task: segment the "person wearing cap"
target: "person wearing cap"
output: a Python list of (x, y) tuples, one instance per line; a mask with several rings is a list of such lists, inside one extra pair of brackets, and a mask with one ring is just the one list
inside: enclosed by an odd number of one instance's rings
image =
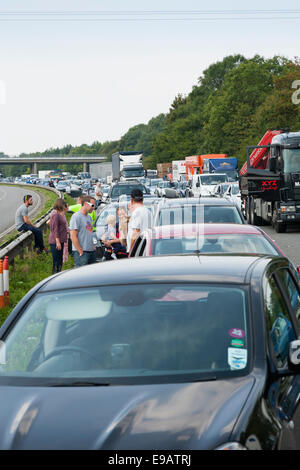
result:
[(143, 192), (137, 188), (132, 190), (131, 195), (130, 207), (131, 215), (128, 226), (128, 234), (127, 245), (130, 256), (133, 246), (140, 233), (147, 229), (151, 227), (151, 212), (144, 206), (143, 201)]

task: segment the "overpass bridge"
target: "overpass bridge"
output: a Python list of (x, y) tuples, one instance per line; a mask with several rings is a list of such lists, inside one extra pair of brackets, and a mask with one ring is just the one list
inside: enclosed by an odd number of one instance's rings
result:
[(38, 164), (45, 164), (49, 163), (62, 164), (83, 164), (83, 171), (86, 173), (88, 164), (97, 163), (103, 163), (103, 161), (106, 161), (106, 156), (102, 155), (43, 155), (44, 156), (32, 157), (6, 157), (0, 158), (0, 166), (5, 165), (12, 165), (31, 164), (31, 173), (38, 174)]

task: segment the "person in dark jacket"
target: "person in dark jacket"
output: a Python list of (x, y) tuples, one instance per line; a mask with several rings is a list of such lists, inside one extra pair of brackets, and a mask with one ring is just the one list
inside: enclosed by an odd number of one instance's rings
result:
[(50, 218), (50, 228), (49, 243), (53, 260), (53, 266), (52, 273), (60, 272), (62, 270), (63, 260), (64, 244), (66, 244), (68, 240), (68, 226), (67, 221), (65, 215), (68, 210), (68, 206), (64, 199), (58, 198), (55, 202), (53, 207), (53, 211)]

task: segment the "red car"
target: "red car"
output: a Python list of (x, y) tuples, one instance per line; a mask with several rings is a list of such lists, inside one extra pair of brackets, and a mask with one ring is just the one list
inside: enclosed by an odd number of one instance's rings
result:
[[(271, 238), (261, 229), (252, 225), (242, 224), (187, 224), (183, 225), (177, 225), (159, 226), (144, 232), (140, 235), (135, 244), (132, 251), (131, 256), (149, 256), (170, 255), (188, 253), (197, 253), (201, 254), (218, 253), (240, 253), (273, 255), (285, 256), (284, 254)], [(300, 266), (296, 269), (300, 272)]]

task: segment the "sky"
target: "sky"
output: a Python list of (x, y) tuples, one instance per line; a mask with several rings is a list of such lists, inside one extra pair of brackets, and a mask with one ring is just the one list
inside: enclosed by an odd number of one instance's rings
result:
[(0, 151), (10, 155), (40, 151), (70, 144), (74, 146), (120, 139), (132, 126), (146, 122), (161, 113), (167, 113), (176, 95), (189, 93), (207, 67), (226, 56), (239, 53), (249, 58), (257, 54), (267, 57), (282, 55), (292, 59), (299, 55), (300, 33), (300, 8), (298, 0), (290, 0), (286, 9), (279, 0), (228, 1), (212, 0), (208, 3), (200, 0), (72, 0), (0, 0)]

